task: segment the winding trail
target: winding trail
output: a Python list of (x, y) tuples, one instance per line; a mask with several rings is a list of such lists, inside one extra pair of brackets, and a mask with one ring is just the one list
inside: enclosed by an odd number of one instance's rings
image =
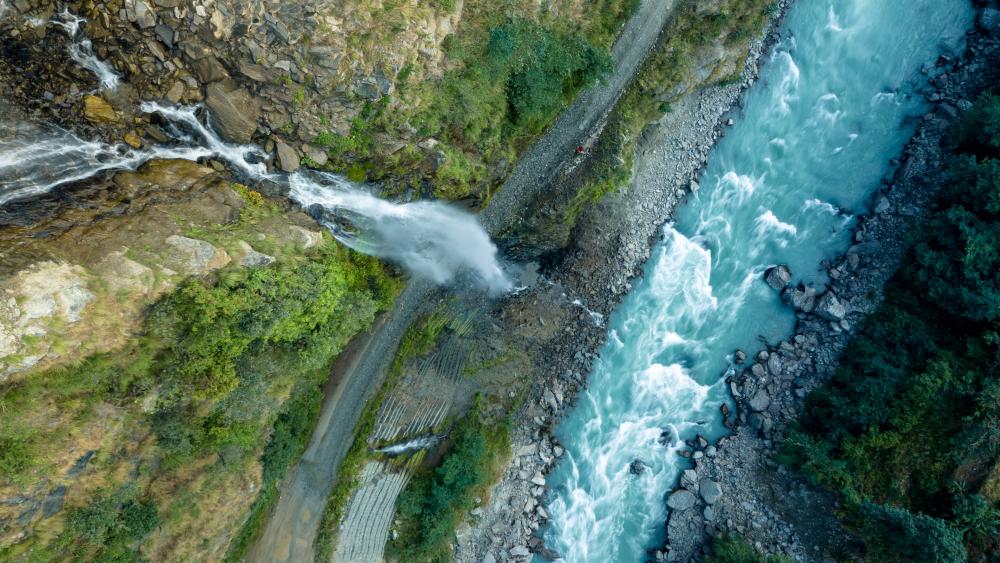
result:
[[(357, 346), (335, 390), (328, 394), (308, 448), (288, 479), (257, 543), (246, 558), (252, 562), (308, 562), (314, 560), (313, 545), (328, 495), (341, 462), (352, 442), (354, 428), (365, 404), (382, 382), (401, 336), (436, 289), (431, 284), (413, 279), (388, 313)], [(624, 92), (643, 61), (653, 49), (678, 0), (644, 0), (622, 30), (612, 52), (615, 69), (605, 82), (581, 93), (539, 140), (520, 158), (511, 176), (479, 216), (483, 225), (494, 238), (512, 223), (524, 205), (547, 184), (574, 155), (573, 147), (602, 128), (606, 117)]]

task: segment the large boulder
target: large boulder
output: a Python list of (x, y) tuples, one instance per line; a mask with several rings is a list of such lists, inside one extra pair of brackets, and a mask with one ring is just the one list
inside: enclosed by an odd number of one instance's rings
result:
[(110, 104), (99, 96), (89, 95), (84, 97), (83, 101), (84, 105), (83, 112), (85, 118), (92, 123), (110, 123), (117, 122), (119, 118), (118, 114)]
[(300, 167), (300, 159), (296, 150), (282, 141), (278, 140), (275, 144), (276, 148), (277, 158), (279, 168), (284, 171), (290, 173), (295, 172)]
[(847, 312), (846, 306), (842, 303), (832, 291), (825, 291), (819, 298), (816, 305), (815, 313), (825, 319), (832, 321), (840, 321), (846, 316)]
[(765, 411), (770, 406), (770, 396), (764, 388), (759, 388), (749, 400), (748, 405), (752, 411), (757, 412)]
[(674, 492), (668, 497), (667, 504), (670, 509), (680, 511), (688, 510), (696, 504), (697, 499), (693, 493), (685, 489), (681, 489)]
[(789, 268), (785, 265), (779, 265), (769, 268), (765, 273), (765, 280), (768, 285), (777, 291), (781, 291), (790, 284), (792, 278), (792, 274)]
[(258, 102), (245, 90), (239, 87), (231, 80), (211, 83), (206, 89), (206, 105), (210, 112), (212, 124), (224, 138), (232, 142), (247, 144), (251, 141), (257, 126), (260, 110)]
[(700, 482), (699, 489), (700, 495), (707, 504), (712, 505), (716, 503), (721, 498), (722, 494), (721, 486), (715, 481), (706, 479)]
[(981, 10), (978, 17), (978, 23), (979, 27), (987, 31), (991, 31), (1000, 26), (1000, 10), (990, 7), (988, 7)]

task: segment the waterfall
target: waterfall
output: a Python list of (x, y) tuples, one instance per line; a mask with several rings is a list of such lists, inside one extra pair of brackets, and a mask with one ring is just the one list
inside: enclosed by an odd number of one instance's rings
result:
[(198, 107), (169, 107), (151, 102), (141, 104), (142, 111), (162, 115), (176, 144), (139, 150), (97, 141), (87, 141), (59, 127), (28, 124), (0, 124), (0, 204), (47, 192), (58, 186), (86, 179), (109, 170), (133, 169), (152, 159), (175, 159), (196, 160), (211, 157), (227, 162), (237, 174), (251, 181), (275, 183), (288, 186), (290, 198), (312, 213), (341, 242), (360, 252), (377, 256), (401, 265), (413, 275), (441, 284), (453, 283), (459, 275), (468, 274), (475, 283), (496, 294), (509, 291), (511, 283), (499, 262), (496, 247), (473, 215), (445, 203), (434, 201), (395, 203), (378, 198), (365, 188), (332, 174), (308, 171), (285, 174), (267, 171), (266, 154), (258, 146), (229, 144), (197, 118)]

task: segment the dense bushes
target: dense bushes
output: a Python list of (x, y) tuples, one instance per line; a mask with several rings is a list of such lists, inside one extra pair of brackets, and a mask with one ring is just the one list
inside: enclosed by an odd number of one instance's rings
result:
[(138, 559), (131, 549), (131, 543), (141, 539), (158, 526), (160, 521), (156, 507), (152, 504), (138, 499), (136, 488), (131, 485), (125, 485), (111, 494), (101, 496), (84, 507), (72, 509), (68, 516), (67, 530), (71, 533), (64, 535), (64, 541), (68, 540), (76, 544), (67, 546), (79, 556), (88, 552), (93, 559), (103, 561), (130, 561)]
[(437, 468), (417, 475), (402, 493), (397, 502), (397, 516), (400, 521), (398, 539), (389, 543), (387, 547), (390, 555), (402, 561), (448, 561), (452, 558), (450, 548), (456, 527), (464, 515), (475, 506), (475, 496), (482, 494), (495, 478), (499, 466), (509, 449), (507, 422), (484, 420), (478, 400), (476, 406), (464, 417), (455, 424), (450, 436), (451, 448)]
[[(885, 301), (849, 346), (833, 379), (809, 397), (800, 428), (791, 432), (786, 444), (786, 459), (819, 481), (842, 491), (851, 509), (850, 521), (860, 529), (873, 559), (956, 561), (965, 558), (960, 539), (963, 533), (970, 548), (996, 554), (1000, 471), (1000, 379), (998, 375), (1000, 343), (1000, 167), (1000, 97), (984, 96), (956, 132), (949, 185), (940, 195), (938, 209), (915, 234), (914, 245), (901, 269), (887, 285)], [(919, 553), (905, 550), (904, 544), (919, 546)]]

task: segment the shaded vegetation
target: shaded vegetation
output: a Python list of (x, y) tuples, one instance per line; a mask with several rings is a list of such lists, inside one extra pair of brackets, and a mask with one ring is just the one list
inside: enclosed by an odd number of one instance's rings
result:
[(478, 397), (473, 408), (453, 426), (449, 436), (448, 450), (439, 466), (433, 469), (424, 469), (413, 478), (397, 500), (398, 539), (387, 544), (387, 554), (401, 561), (450, 561), (455, 529), (467, 513), (474, 507), (476, 496), (485, 497), (487, 489), (496, 479), (509, 450), (509, 420), (492, 420), (483, 415), (482, 397)]
[(963, 561), (969, 553), (1000, 557), (997, 533), (1000, 515), (1000, 338), (1000, 159), (1000, 97), (985, 95), (965, 117), (954, 136), (949, 185), (940, 194), (936, 210), (914, 234), (913, 246), (900, 270), (886, 287), (886, 299), (842, 357), (842, 365), (829, 383), (809, 396), (805, 415), (786, 441), (785, 459), (817, 481), (841, 491), (848, 503), (847, 520), (865, 539), (870, 559), (880, 561)]

